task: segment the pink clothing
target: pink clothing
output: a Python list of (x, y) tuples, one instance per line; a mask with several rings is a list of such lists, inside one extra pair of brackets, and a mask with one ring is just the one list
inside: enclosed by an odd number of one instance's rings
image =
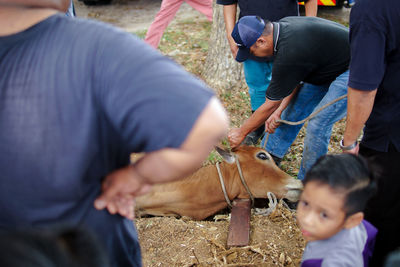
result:
[(185, 2), (200, 12), (206, 15), (208, 20), (212, 21), (213, 12), (212, 9), (212, 0), (163, 0), (160, 9), (151, 25), (148, 30), (145, 39), (146, 42), (155, 48), (157, 48), (164, 32), (166, 28), (172, 20), (179, 9), (182, 3)]

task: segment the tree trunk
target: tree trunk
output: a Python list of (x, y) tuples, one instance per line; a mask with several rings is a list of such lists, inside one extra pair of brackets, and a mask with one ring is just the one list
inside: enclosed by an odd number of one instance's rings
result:
[(233, 87), (240, 86), (244, 80), (244, 76), (242, 68), (242, 64), (236, 62), (232, 55), (226, 36), (225, 26), (223, 14), (223, 6), (219, 4), (218, 6), (214, 0), (213, 7), (213, 21), (209, 43), (208, 53), (202, 75), (205, 80), (211, 87), (221, 89), (229, 89)]

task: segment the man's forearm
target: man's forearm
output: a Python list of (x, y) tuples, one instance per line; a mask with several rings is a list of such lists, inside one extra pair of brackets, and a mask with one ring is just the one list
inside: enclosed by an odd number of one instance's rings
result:
[(59, 10), (64, 12), (68, 9), (71, 0), (0, 0), (0, 5), (15, 5), (33, 7), (51, 8)]
[(318, 5), (318, 1), (316, 0), (307, 0), (309, 1), (305, 2), (305, 15), (308, 16), (317, 16)]
[(258, 108), (252, 115), (249, 119), (247, 119), (243, 125), (240, 128), (243, 135), (246, 135), (255, 130), (263, 124), (265, 123), (265, 122), (269, 117), (280, 105), (282, 101), (283, 100), (277, 101), (272, 101), (267, 99), (265, 103)]
[(223, 10), (225, 26), (226, 34), (229, 42), (233, 41), (231, 34), (235, 25), (236, 21), (237, 5), (235, 4), (231, 4), (233, 5), (224, 5)]
[(295, 95), (296, 95), (298, 91), (302, 86), (300, 83), (293, 91), (291, 94), (283, 99), (277, 110), (278, 111), (281, 113), (283, 112), (290, 103)]
[(357, 139), (359, 135), (371, 113), (373, 106), (377, 90), (369, 91), (361, 91), (348, 87), (347, 106), (347, 113), (346, 126), (344, 134), (343, 141), (344, 146), (352, 145)]

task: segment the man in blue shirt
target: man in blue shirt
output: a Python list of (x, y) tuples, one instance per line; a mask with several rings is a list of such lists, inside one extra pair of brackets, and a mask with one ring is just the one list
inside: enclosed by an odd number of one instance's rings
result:
[[(389, 252), (400, 246), (400, 232), (397, 228), (400, 224), (400, 200), (399, 196), (400, 188), (400, 152), (400, 92), (399, 88), (400, 80), (400, 2), (396, 0), (358, 0), (352, 9), (350, 17), (350, 34), (351, 56), (348, 95), (348, 104), (346, 128), (341, 145), (345, 152), (360, 154), (369, 158), (382, 165), (381, 179), (379, 183), (378, 194), (369, 204), (365, 213), (368, 220), (379, 229), (375, 251), (372, 261), (372, 266), (382, 266), (384, 259)], [(361, 143), (356, 142), (362, 129), (364, 129)]]
[[(113, 267), (141, 266), (141, 254), (136, 231), (133, 221), (133, 198), (148, 191), (152, 184), (182, 178), (197, 169), (213, 147), (226, 133), (228, 122), (224, 110), (212, 91), (182, 68), (147, 45), (135, 36), (97, 21), (71, 19), (64, 15), (70, 0), (27, 0), (28, 5), (24, 5), (23, 0), (0, 0), (0, 129), (0, 230), (33, 228), (44, 229), (60, 224), (89, 228), (95, 232), (100, 244), (105, 248)], [(139, 161), (130, 165), (130, 155), (134, 152), (147, 152)], [(43, 2), (50, 2), (49, 7), (59, 8), (62, 13), (52, 8), (38, 7)]]

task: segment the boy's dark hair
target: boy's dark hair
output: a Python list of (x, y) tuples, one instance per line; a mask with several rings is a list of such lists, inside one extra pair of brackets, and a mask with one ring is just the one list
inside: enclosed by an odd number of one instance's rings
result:
[(94, 234), (86, 229), (80, 228), (66, 227), (62, 226), (55, 229), (28, 229), (20, 230), (0, 231), (0, 266), (27, 267), (109, 267), (108, 258), (105, 251), (98, 241)]
[(368, 201), (373, 195), (376, 192), (377, 188), (373, 173), (370, 169), (367, 162), (363, 157), (344, 153), (345, 154), (329, 155), (325, 155), (319, 158), (317, 161), (306, 174), (303, 183), (305, 185), (309, 182), (313, 181), (328, 185), (334, 190), (343, 192), (345, 195), (344, 209), (347, 217), (358, 212), (363, 211)]

